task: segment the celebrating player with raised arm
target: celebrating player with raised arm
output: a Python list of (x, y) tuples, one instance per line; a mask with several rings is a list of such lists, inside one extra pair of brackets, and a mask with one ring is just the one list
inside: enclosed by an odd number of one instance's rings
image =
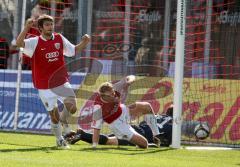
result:
[(135, 81), (135, 76), (127, 76), (115, 84), (108, 82), (103, 83), (100, 87), (94, 103), (93, 118), (92, 129), (93, 127), (93, 138), (92, 136), (93, 147), (97, 146), (99, 140), (100, 130), (103, 122), (106, 122), (109, 126), (114, 135), (119, 139), (123, 139), (128, 141), (135, 145), (139, 146), (141, 148), (148, 148), (148, 143), (146, 138), (135, 131), (129, 124), (130, 120), (138, 117), (144, 115), (146, 121), (152, 130), (154, 136), (160, 135), (156, 123), (155, 114), (154, 116), (153, 110), (151, 106), (148, 102), (136, 102), (128, 106), (122, 103), (126, 96), (129, 85)]
[[(41, 15), (37, 21), (38, 27), (41, 34), (40, 36), (24, 39), (27, 33), (32, 26), (35, 20), (31, 19), (28, 19), (23, 30), (19, 35), (16, 42), (17, 46), (23, 48), (23, 53), (30, 57), (32, 62), (32, 78), (34, 86), (38, 89), (40, 97), (46, 109), (49, 113), (51, 118), (51, 124), (52, 130), (56, 138), (56, 142), (58, 147), (69, 148), (69, 147), (64, 139), (63, 140), (60, 119), (63, 124), (68, 133), (70, 131), (67, 122), (69, 116), (75, 113), (77, 109), (76, 104), (76, 99), (74, 91), (72, 89), (68, 79), (68, 75), (67, 70), (65, 66), (64, 59), (64, 55), (70, 57), (74, 56), (87, 46), (86, 45), (90, 42), (90, 38), (87, 34), (82, 37), (82, 41), (76, 45), (71, 44), (65, 37), (60, 34), (54, 32), (54, 20), (51, 16), (47, 15)], [(60, 117), (57, 106), (57, 100), (63, 101), (65, 108)]]

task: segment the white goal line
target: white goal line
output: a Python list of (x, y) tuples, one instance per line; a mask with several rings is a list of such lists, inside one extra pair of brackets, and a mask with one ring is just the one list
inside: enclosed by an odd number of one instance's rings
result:
[(224, 147), (211, 147), (207, 146), (209, 147), (197, 146), (186, 146), (188, 147), (183, 147), (183, 149), (192, 150), (240, 150), (240, 148), (236, 148)]

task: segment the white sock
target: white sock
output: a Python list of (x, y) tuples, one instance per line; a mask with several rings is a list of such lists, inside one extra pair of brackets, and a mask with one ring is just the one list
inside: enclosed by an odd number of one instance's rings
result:
[(151, 114), (146, 114), (145, 116), (144, 114), (144, 119), (151, 129), (153, 133), (154, 136), (158, 135), (159, 134), (160, 134), (157, 124), (157, 121), (155, 115)]
[(72, 115), (67, 111), (66, 107), (64, 107), (62, 113), (61, 111), (60, 117), (61, 123), (66, 124), (68, 124), (68, 118)]
[(52, 123), (51, 124), (52, 131), (55, 136), (56, 136), (57, 140), (59, 140), (63, 139), (62, 135), (62, 131), (60, 122), (56, 124)]
[(71, 129), (68, 123), (68, 119), (71, 115), (67, 110), (64, 106), (64, 108), (62, 112), (61, 111), (60, 119), (63, 126), (63, 133), (66, 134), (70, 132), (71, 130)]
[(62, 124), (63, 126), (63, 133), (62, 131), (63, 135), (67, 134), (71, 132), (71, 129), (69, 125), (67, 124)]

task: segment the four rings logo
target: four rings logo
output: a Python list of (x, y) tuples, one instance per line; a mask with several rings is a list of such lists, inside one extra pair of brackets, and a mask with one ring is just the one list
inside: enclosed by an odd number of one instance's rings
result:
[(49, 63), (50, 62), (57, 61), (58, 60), (59, 52), (57, 51), (55, 52), (46, 53), (45, 58), (46, 56), (46, 60), (47, 58)]
[(133, 50), (133, 46), (130, 44), (122, 44), (118, 45), (108, 44), (110, 45), (106, 45), (103, 49), (104, 56), (107, 57), (115, 58), (119, 57), (119, 58), (123, 57), (123, 56), (125, 52), (129, 52)]

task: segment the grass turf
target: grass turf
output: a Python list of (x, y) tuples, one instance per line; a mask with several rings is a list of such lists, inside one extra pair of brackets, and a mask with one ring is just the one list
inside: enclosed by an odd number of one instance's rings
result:
[(116, 167), (121, 166), (128, 167), (133, 166), (170, 167), (172, 166), (177, 167), (225, 167), (240, 166), (240, 152), (236, 150), (214, 151), (191, 150), (179, 149), (177, 150), (169, 148), (150, 148), (145, 150), (134, 147), (120, 146), (122, 147), (112, 146), (100, 146), (95, 150), (92, 149), (90, 145), (83, 142), (80, 142), (75, 145), (72, 145), (70, 150), (58, 150), (55, 146), (55, 139), (53, 136), (16, 133), (0, 132), (0, 165), (5, 167), (10, 166), (18, 167), (16, 166), (49, 166), (54, 166), (58, 167), (63, 166), (77, 166), (82, 167), (96, 166), (101, 167), (112, 166)]

